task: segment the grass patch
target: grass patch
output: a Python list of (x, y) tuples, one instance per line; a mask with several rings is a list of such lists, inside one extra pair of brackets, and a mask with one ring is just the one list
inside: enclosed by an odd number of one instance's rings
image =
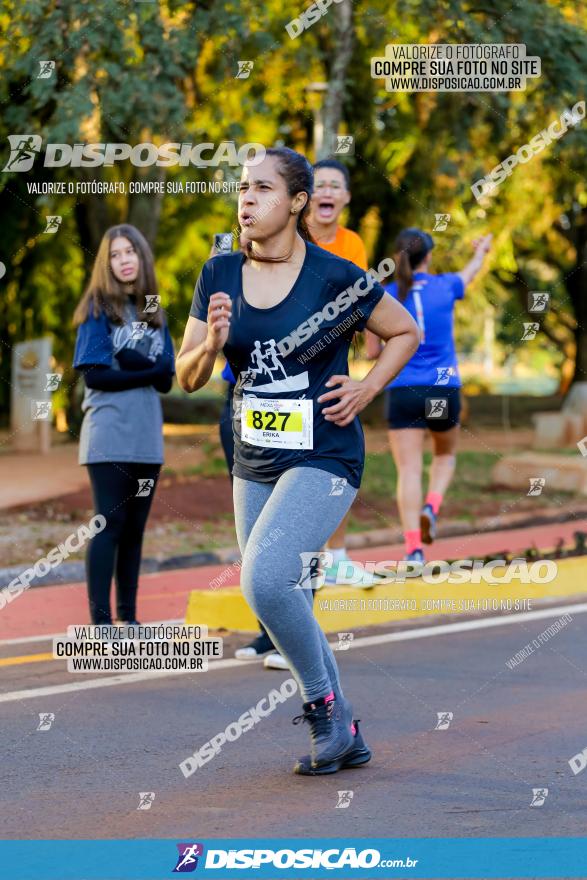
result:
[[(455, 476), (449, 491), (449, 496), (459, 500), (471, 498), (491, 485), (491, 470), (501, 456), (497, 453), (463, 451), (457, 454), (457, 466)], [(397, 472), (390, 453), (372, 453), (367, 455), (361, 490), (364, 493), (372, 497), (388, 498), (395, 495), (397, 487)], [(424, 456), (425, 488), (427, 484), (427, 473), (432, 460), (432, 453), (426, 452)], [(504, 489), (504, 495), (513, 494)]]
[[(574, 496), (572, 492), (547, 493), (542, 500), (527, 497), (523, 490), (494, 486), (492, 479), (492, 468), (501, 457), (499, 453), (471, 451), (462, 451), (457, 454), (456, 472), (443, 505), (443, 516), (473, 524), (480, 517), (497, 515), (507, 511), (536, 511), (544, 505), (562, 505)], [(356, 532), (371, 528), (381, 528), (399, 525), (396, 500), (397, 482), (397, 472), (390, 454), (382, 452), (367, 454), (359, 502), (353, 509), (349, 523), (349, 531)], [(424, 456), (424, 492), (427, 491), (429, 470), (433, 455), (428, 451)]]

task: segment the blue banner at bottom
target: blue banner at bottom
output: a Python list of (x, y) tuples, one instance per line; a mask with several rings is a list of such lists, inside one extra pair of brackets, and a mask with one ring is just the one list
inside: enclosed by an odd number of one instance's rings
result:
[(328, 878), (376, 880), (388, 878), (480, 878), (587, 878), (587, 838), (575, 838), (407, 839), (372, 838), (336, 839), (201, 839), (197, 838), (172, 840), (56, 840), (0, 841), (0, 863), (3, 877), (13, 880), (162, 880), (182, 874), (221, 880), (238, 877), (255, 879)]

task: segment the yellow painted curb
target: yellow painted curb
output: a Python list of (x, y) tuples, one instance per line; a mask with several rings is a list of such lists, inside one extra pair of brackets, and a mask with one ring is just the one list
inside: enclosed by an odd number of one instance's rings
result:
[[(507, 583), (428, 584), (418, 578), (410, 578), (404, 583), (385, 582), (371, 589), (361, 590), (346, 586), (325, 587), (316, 593), (314, 606), (317, 619), (326, 632), (344, 631), (355, 628), (411, 618), (448, 614), (531, 610), (528, 600), (552, 597), (566, 598), (587, 592), (587, 557), (557, 560), (558, 572), (550, 583), (522, 583), (517, 576)], [(192, 591), (188, 601), (185, 623), (237, 631), (255, 632), (259, 627), (238, 586), (215, 591), (205, 590)], [(495, 568), (494, 573), (496, 579), (502, 576), (505, 569)], [(541, 577), (547, 573), (543, 567)]]

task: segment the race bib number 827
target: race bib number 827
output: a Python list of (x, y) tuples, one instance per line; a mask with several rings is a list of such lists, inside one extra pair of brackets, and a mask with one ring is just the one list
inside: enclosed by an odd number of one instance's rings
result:
[(311, 449), (313, 440), (313, 408), (311, 400), (290, 400), (284, 399), (266, 400), (244, 396), (242, 406), (241, 439), (246, 442), (258, 446), (286, 449)]

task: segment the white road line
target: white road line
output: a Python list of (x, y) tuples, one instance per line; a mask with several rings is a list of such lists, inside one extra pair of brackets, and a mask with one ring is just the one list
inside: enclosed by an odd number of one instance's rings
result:
[[(533, 611), (469, 621), (420, 628), (405, 631), (359, 638), (350, 642), (350, 649), (380, 645), (390, 642), (416, 639), (496, 627), (529, 621), (555, 617), (565, 613), (578, 614), (587, 612), (587, 602), (573, 605), (566, 605)], [(188, 673), (196, 674), (189, 670), (154, 672), (139, 672), (52, 686), (9, 692), (0, 695), (0, 702), (9, 702), (27, 699), (46, 697), (51, 695), (147, 681), (155, 681)], [(208, 672), (230, 668), (243, 667), (253, 663), (234, 659), (224, 659), (209, 663)]]
[(565, 613), (573, 613), (578, 614), (587, 612), (587, 603), (558, 606), (529, 612), (524, 612), (498, 616), (485, 619), (479, 619), (416, 629), (393, 633), (363, 637), (353, 640), (350, 644), (351, 648), (374, 646), (388, 642), (423, 638), (440, 635), (495, 627), (559, 616)]
[[(65, 638), (67, 633), (56, 633), (11, 639), (0, 640), (0, 648), (6, 646), (22, 644), (29, 644), (37, 642), (51, 641), (56, 638)], [(142, 625), (149, 626), (184, 624), (184, 618), (179, 619), (174, 619), (152, 622), (147, 622)], [(90, 626), (89, 622), (77, 625), (81, 626)]]

